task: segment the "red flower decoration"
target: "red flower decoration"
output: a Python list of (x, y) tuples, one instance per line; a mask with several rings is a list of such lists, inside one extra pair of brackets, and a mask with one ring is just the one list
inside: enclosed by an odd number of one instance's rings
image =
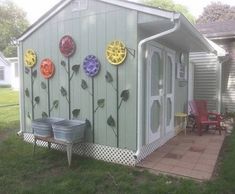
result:
[(44, 78), (48, 79), (52, 77), (53, 76), (55, 71), (55, 67), (53, 63), (50, 59), (43, 59), (43, 60), (40, 65), (40, 71)]
[(75, 43), (71, 36), (66, 35), (62, 37), (59, 44), (60, 51), (65, 57), (69, 57), (73, 55), (75, 51), (76, 47)]

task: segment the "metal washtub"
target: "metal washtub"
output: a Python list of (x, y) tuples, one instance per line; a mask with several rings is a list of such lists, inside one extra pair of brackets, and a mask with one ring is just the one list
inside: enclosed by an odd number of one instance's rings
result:
[(52, 124), (53, 131), (54, 135), (54, 139), (57, 140), (69, 143), (73, 143), (82, 142), (84, 139), (84, 133), (86, 126), (86, 125), (85, 121), (75, 120), (65, 120)]
[(65, 119), (57, 118), (38, 118), (40, 119), (36, 119), (32, 121), (32, 126), (33, 132), (35, 136), (44, 137), (53, 137), (52, 123), (53, 124), (57, 122), (62, 121)]

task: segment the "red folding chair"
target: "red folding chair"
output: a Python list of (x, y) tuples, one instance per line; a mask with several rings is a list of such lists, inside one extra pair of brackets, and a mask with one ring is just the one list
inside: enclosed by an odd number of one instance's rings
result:
[(222, 128), (220, 124), (223, 118), (222, 117), (220, 114), (211, 112), (208, 112), (207, 105), (207, 101), (205, 100), (193, 100), (189, 102), (189, 104), (191, 111), (195, 118), (197, 130), (198, 130), (198, 133), (201, 137), (203, 127), (207, 127), (205, 128), (208, 129), (213, 125), (215, 130), (219, 130), (219, 134), (221, 135), (221, 130)]

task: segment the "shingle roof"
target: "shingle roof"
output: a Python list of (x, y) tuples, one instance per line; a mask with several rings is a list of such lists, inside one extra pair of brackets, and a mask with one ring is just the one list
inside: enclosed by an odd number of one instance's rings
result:
[(196, 27), (199, 31), (207, 37), (210, 38), (235, 38), (235, 20), (231, 20), (229, 21), (222, 21), (214, 22), (206, 24), (197, 24)]

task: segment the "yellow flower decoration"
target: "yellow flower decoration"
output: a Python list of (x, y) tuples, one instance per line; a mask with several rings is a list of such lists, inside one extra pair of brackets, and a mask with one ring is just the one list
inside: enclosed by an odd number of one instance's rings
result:
[(27, 49), (29, 50), (26, 50), (24, 57), (24, 61), (25, 65), (31, 68), (35, 65), (37, 61), (37, 57), (35, 52), (31, 49)]
[(113, 41), (109, 44), (108, 45), (106, 49), (106, 58), (110, 64), (117, 65), (119, 65), (123, 63), (126, 58), (127, 54), (127, 50), (124, 43), (118, 40), (114, 40), (116, 41)]

